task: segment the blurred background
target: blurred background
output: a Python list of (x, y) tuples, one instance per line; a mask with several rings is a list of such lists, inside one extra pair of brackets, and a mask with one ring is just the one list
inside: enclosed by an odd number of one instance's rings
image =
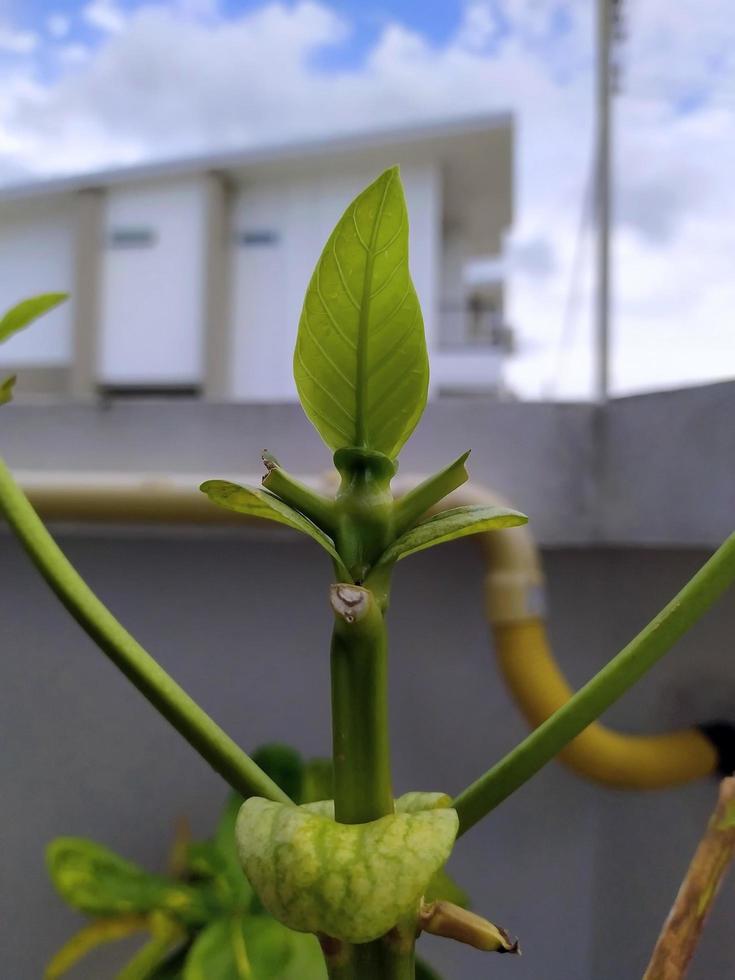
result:
[[(427, 474), (472, 447), (472, 480), (500, 491), (529, 515), (548, 573), (551, 640), (570, 681), (580, 684), (642, 626), (732, 529), (735, 476), (735, 196), (735, 21), (725, 1), (486, 0), (365, 3), (322, 0), (0, 0), (0, 310), (38, 291), (69, 290), (71, 300), (0, 349), (0, 369), (19, 373), (16, 402), (1, 413), (0, 449), (91, 584), (183, 685), (246, 747), (278, 737), (313, 755), (328, 753), (326, 566), (308, 546), (261, 528), (217, 527), (191, 500), (204, 477), (259, 479), (259, 453), (268, 447), (294, 472), (317, 477), (331, 461), (296, 404), (291, 357), (303, 293), (326, 236), (351, 197), (385, 167), (400, 163), (411, 217), (411, 268), (423, 307), (432, 369), (430, 408), (402, 460), (402, 473)], [(54, 894), (43, 870), (43, 846), (57, 833), (88, 835), (153, 868), (163, 866), (173, 821), (183, 812), (206, 835), (223, 800), (224, 788), (107, 664), (45, 590), (5, 530), (0, 541), (0, 763), (5, 796), (0, 823), (0, 976), (32, 980), (77, 921)], [(552, 766), (458, 847), (454, 870), (479, 909), (521, 935), (525, 956), (494, 961), (434, 942), (428, 950), (448, 978), (614, 980), (639, 976), (715, 796), (713, 784), (635, 795), (600, 789)], [(482, 611), (482, 565), (472, 545), (460, 541), (440, 556), (421, 555), (400, 570), (391, 621), (395, 639), (393, 712), (397, 788), (460, 790), (521, 737), (524, 728), (494, 669)], [(644, 733), (735, 715), (734, 604), (729, 596), (645, 684), (610, 713), (610, 723)], [(698, 980), (727, 977), (735, 970), (732, 884), (721, 900), (691, 975)], [(112, 960), (100, 957), (77, 975), (96, 980), (116, 976)], [(277, 602), (284, 581), (300, 595), (286, 622)]]

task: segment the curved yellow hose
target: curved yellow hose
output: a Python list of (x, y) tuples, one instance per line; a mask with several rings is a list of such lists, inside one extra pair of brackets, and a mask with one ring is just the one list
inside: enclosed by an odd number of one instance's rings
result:
[[(492, 631), (501, 672), (516, 703), (531, 727), (537, 727), (570, 699), (572, 691), (556, 663), (548, 642), (544, 620), (544, 578), (538, 550), (527, 526), (509, 530), (487, 532), (479, 536), (487, 567), (485, 584), (486, 614)], [(717, 749), (702, 732), (694, 728), (657, 735), (635, 735), (619, 733), (597, 722), (589, 726), (562, 751), (559, 759), (579, 774), (598, 782), (622, 788), (647, 789), (677, 785), (715, 773), (719, 762)], [(503, 504), (498, 495), (477, 486), (465, 485), (441, 503), (442, 509), (465, 504)]]
[[(593, 723), (561, 752), (559, 759), (580, 774), (596, 781), (622, 788), (645, 789), (673, 786), (711, 774), (717, 770), (718, 756), (711, 742), (698, 730), (690, 729), (655, 735), (633, 735), (616, 732), (598, 723)], [(493, 631), (500, 669), (511, 693), (531, 727), (536, 727), (567, 701), (573, 693), (554, 660), (547, 641), (544, 623), (539, 618), (522, 622), (497, 624)]]

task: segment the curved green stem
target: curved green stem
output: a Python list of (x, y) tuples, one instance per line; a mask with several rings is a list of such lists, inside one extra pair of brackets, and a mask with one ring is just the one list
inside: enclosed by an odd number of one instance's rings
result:
[(735, 534), (732, 534), (669, 604), (614, 658), (560, 709), (536, 729), (503, 759), (458, 796), (453, 804), (460, 817), (460, 835), (468, 830), (528, 780), (641, 678), (735, 581)]
[(51, 536), (5, 465), (0, 458), (0, 509), (32, 560), (65, 607), (108, 657), (149, 701), (234, 789), (244, 795), (260, 795), (275, 801), (291, 803), (290, 799), (280, 789), (158, 664), (122, 626), (95, 595), (67, 559)]

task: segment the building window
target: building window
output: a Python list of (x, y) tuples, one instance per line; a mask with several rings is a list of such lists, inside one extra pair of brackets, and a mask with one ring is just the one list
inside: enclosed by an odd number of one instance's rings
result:
[(236, 240), (237, 244), (245, 247), (257, 247), (272, 246), (277, 244), (279, 240), (279, 236), (277, 232), (267, 229), (249, 229), (240, 231), (236, 235)]
[(110, 248), (120, 249), (137, 248), (145, 248), (152, 247), (156, 244), (157, 236), (154, 230), (150, 228), (140, 227), (119, 227), (111, 230), (108, 237), (108, 243)]

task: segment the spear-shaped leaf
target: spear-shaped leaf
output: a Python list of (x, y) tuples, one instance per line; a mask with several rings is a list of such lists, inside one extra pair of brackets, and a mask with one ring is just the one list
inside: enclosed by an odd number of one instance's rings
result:
[(409, 555), (441, 543), (472, 534), (512, 527), (527, 523), (528, 518), (520, 512), (507, 508), (492, 506), (462, 506), (445, 511), (416, 525), (397, 539), (393, 544), (388, 547), (379, 560), (378, 566), (390, 565)]
[(306, 534), (318, 543), (330, 554), (338, 569), (341, 580), (348, 582), (352, 580), (337, 552), (331, 539), (319, 528), (301, 514), (267, 491), (261, 489), (242, 486), (223, 480), (208, 480), (200, 486), (200, 490), (207, 495), (212, 502), (227, 509), (250, 516), (270, 520), (287, 526)]
[(408, 268), (408, 217), (398, 167), (390, 168), (363, 191), (349, 206), (332, 233), (317, 264), (306, 293), (294, 357), (294, 374), (303, 409), (331, 449), (354, 446), (376, 450), (394, 458), (413, 430), (425, 407), (429, 373), (421, 310)]
[(21, 329), (27, 326), (36, 319), (65, 301), (68, 297), (68, 293), (58, 292), (39, 295), (22, 301), (7, 311), (0, 321), (0, 344)]

